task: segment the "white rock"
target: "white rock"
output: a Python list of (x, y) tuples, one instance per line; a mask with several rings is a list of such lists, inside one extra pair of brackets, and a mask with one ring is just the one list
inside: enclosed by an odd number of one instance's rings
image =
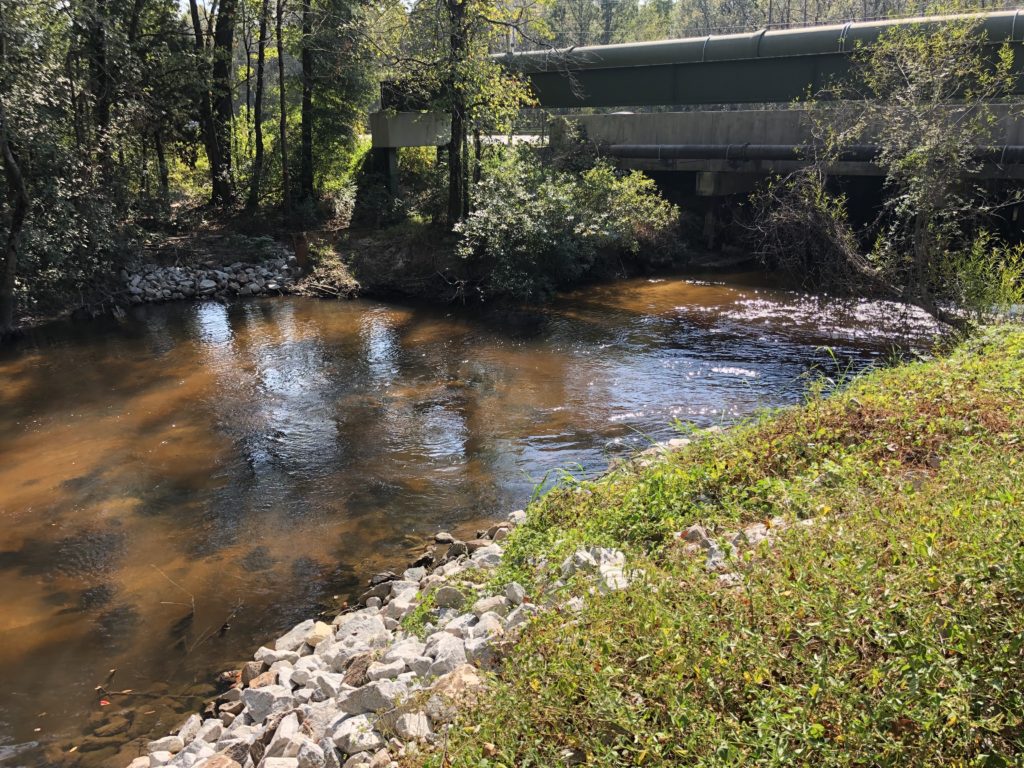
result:
[(400, 620), (415, 606), (419, 598), (419, 590), (417, 586), (403, 591), (394, 595), (383, 611), (384, 617), (396, 620)]
[(343, 643), (362, 643), (371, 647), (382, 647), (390, 642), (390, 634), (385, 627), (380, 616), (367, 613), (347, 614), (338, 617), (335, 621), (336, 630), (335, 641)]
[(302, 738), (300, 747), (296, 756), (298, 763), (298, 768), (325, 768), (327, 762), (323, 748), (308, 738)]
[(621, 567), (603, 564), (599, 568), (600, 579), (598, 583), (599, 590), (605, 593), (618, 590), (623, 589), (629, 586), (630, 581)]
[(348, 692), (338, 698), (338, 705), (342, 712), (355, 715), (376, 712), (382, 710), (393, 709), (408, 697), (408, 689), (404, 684), (391, 680), (378, 680)]
[(174, 754), (168, 751), (157, 751), (151, 753), (149, 756), (149, 764), (150, 768), (154, 768), (168, 764), (174, 759)]
[(565, 608), (571, 612), (578, 613), (584, 609), (585, 605), (583, 598), (579, 596), (575, 596), (566, 601)]
[[(284, 650), (278, 650), (265, 647), (261, 647), (257, 651), (254, 657), (256, 661), (260, 661), (269, 666), (279, 662), (284, 661), (294, 664), (299, 660), (300, 656), (294, 649)], [(301, 643), (297, 647), (301, 646)]]
[(410, 713), (402, 714), (395, 720), (394, 727), (395, 734), (401, 739), (406, 741), (415, 740), (417, 741), (426, 739), (432, 733), (429, 721), (425, 713), (421, 712)]
[(316, 622), (310, 619), (300, 623), (287, 633), (276, 640), (274, 646), (274, 650), (294, 651), (302, 645), (306, 637), (313, 628)]
[(492, 639), (487, 637), (479, 637), (465, 641), (465, 655), (468, 661), (478, 667), (483, 668), (489, 668), (494, 665), (496, 658), (493, 648)]
[(299, 726), (297, 714), (293, 712), (282, 718), (272, 739), (267, 747), (265, 757), (296, 757), (302, 745), (299, 739)]
[(587, 551), (583, 549), (578, 549), (575, 553), (566, 559), (561, 565), (560, 572), (562, 578), (567, 579), (581, 571), (592, 571), (597, 569), (597, 563), (593, 556)]
[(178, 736), (182, 739), (183, 744), (188, 745), (196, 738), (202, 724), (202, 718), (197, 714), (194, 713), (188, 717), (178, 733)]
[(509, 614), (505, 627), (506, 632), (510, 631), (523, 624), (533, 615), (540, 611), (534, 604), (524, 603)]
[(325, 669), (327, 665), (322, 657), (314, 655), (309, 655), (299, 659), (295, 664), (291, 674), (291, 682), (300, 686), (306, 685), (316, 672)]
[(406, 569), (403, 574), (403, 578), (408, 581), (414, 582), (418, 582), (424, 578), (427, 574), (427, 569), (421, 566)]
[(739, 532), (732, 542), (734, 547), (738, 547), (744, 545), (755, 547), (763, 541), (768, 540), (770, 536), (768, 527), (762, 523), (754, 523)]
[(182, 738), (177, 735), (172, 735), (148, 742), (148, 750), (151, 755), (158, 752), (167, 752), (175, 754), (184, 749), (184, 744)]
[(505, 593), (505, 597), (512, 606), (517, 606), (523, 603), (526, 594), (524, 589), (518, 582), (511, 582), (506, 586)]
[(503, 553), (503, 549), (495, 543), (477, 550), (472, 555), (470, 559), (480, 567), (489, 568), (496, 567), (500, 564)]
[(260, 764), (260, 768), (298, 768), (298, 760), (294, 757), (265, 757)]
[(387, 583), (389, 590), (389, 597), (392, 598), (396, 595), (412, 589), (418, 589), (419, 586), (418, 581), (413, 581), (402, 579), (397, 579)]
[(467, 613), (459, 616), (446, 624), (443, 631), (460, 638), (466, 637), (469, 629), (477, 623), (478, 619), (473, 613)]
[(711, 547), (711, 541), (704, 527), (699, 524), (694, 524), (689, 527), (683, 532), (682, 537), (686, 542), (700, 545), (706, 548)]
[(218, 741), (223, 733), (224, 727), (220, 719), (208, 719), (203, 721), (195, 736), (196, 740), (213, 743)]
[(456, 588), (451, 586), (443, 586), (435, 591), (433, 597), (435, 605), (440, 608), (459, 608), (464, 604), (466, 599), (464, 594)]
[(362, 768), (369, 765), (372, 757), (367, 751), (362, 753), (358, 753), (348, 758), (341, 768)]
[(385, 742), (382, 736), (374, 730), (373, 723), (369, 717), (363, 714), (348, 718), (341, 722), (332, 734), (333, 741), (344, 754), (351, 755), (377, 749), (383, 746)]
[(589, 552), (599, 566), (619, 567), (620, 568), (625, 566), (625, 555), (621, 550), (597, 547), (592, 547)]
[(421, 642), (415, 638), (408, 638), (397, 643), (387, 650), (381, 660), (386, 663), (393, 662), (397, 660), (405, 660), (423, 656), (425, 651), (425, 643)]
[(311, 685), (322, 691), (330, 698), (334, 698), (340, 695), (344, 689), (343, 684), (344, 675), (337, 673), (320, 671), (314, 674)]
[(149, 756), (140, 756), (131, 761), (128, 768), (147, 768), (150, 764), (150, 760)]
[(431, 654), (429, 647), (427, 654), (433, 658), (434, 662), (428, 671), (428, 675), (435, 676), (446, 674), (467, 661), (464, 642), (452, 634), (443, 632)]
[(492, 638), (504, 634), (504, 622), (502, 618), (499, 614), (492, 612), (487, 612), (482, 615), (478, 623), (467, 630), (467, 639), (488, 638)]
[(250, 688), (243, 690), (242, 699), (246, 706), (249, 715), (255, 723), (261, 723), (271, 714), (289, 708), (292, 703), (292, 693), (290, 689), (279, 685), (272, 685), (259, 688)]
[(514, 525), (521, 525), (525, 523), (527, 519), (527, 513), (523, 510), (516, 510), (508, 514), (508, 521)]
[(414, 675), (422, 677), (427, 675), (433, 662), (432, 658), (425, 656), (420, 656), (406, 661), (406, 665), (408, 668)]
[(478, 617), (488, 612), (493, 612), (506, 615), (509, 611), (509, 607), (504, 596), (494, 596), (487, 598), (483, 598), (475, 602), (472, 608), (472, 612)]
[(387, 679), (394, 679), (404, 672), (406, 667), (406, 663), (403, 659), (398, 659), (389, 663), (372, 662), (367, 669), (367, 677), (372, 681)]

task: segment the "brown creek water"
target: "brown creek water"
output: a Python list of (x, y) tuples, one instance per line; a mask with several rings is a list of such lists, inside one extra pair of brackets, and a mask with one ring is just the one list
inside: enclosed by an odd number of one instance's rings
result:
[[(124, 321), (61, 324), (41, 329), (0, 358), (0, 765), (126, 765), (146, 738), (165, 733), (212, 691), (212, 679), (294, 624), (353, 596), (371, 573), (402, 566), (442, 529), (465, 533), (528, 502), (535, 485), (561, 468), (586, 475), (602, 472), (610, 458), (672, 436), (674, 418), (701, 426), (731, 422), (763, 407), (797, 403), (816, 367), (861, 369), (896, 348), (926, 348), (935, 329), (926, 319), (895, 305), (853, 304), (766, 288), (760, 275), (637, 280), (581, 289), (539, 309), (470, 312), (367, 301), (331, 302), (288, 298), (219, 303), (183, 303), (135, 308)], [(99, 684), (129, 693), (100, 706)]]

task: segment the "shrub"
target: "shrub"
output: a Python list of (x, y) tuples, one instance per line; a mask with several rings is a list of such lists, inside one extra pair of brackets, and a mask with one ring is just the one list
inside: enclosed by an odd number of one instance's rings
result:
[(637, 264), (662, 260), (672, 250), (679, 210), (659, 196), (652, 181), (637, 172), (622, 176), (602, 162), (579, 175), (544, 168), (528, 148), (495, 152), (485, 165), (483, 179), (473, 190), (474, 212), (456, 228), (461, 236), (458, 251), (480, 277), (486, 292), (528, 300), (542, 299), (559, 288), (613, 271), (624, 257)]

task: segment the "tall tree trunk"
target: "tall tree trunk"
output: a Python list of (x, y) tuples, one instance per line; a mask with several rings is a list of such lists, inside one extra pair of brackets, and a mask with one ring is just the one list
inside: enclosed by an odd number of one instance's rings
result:
[(166, 158), (165, 149), (161, 132), (157, 131), (154, 138), (155, 151), (157, 157), (160, 200), (165, 208), (169, 203), (169, 172)]
[[(473, 181), (475, 185), (481, 181), (481, 174), (482, 170), (481, 166), (482, 158), (482, 141), (479, 129), (474, 129), (473, 136), (474, 155), (473, 176)], [(511, 147), (512, 143), (510, 136), (509, 144)]]
[[(4, 93), (0, 90), (0, 162), (3, 168), (6, 191), (10, 213), (6, 222), (7, 234), (0, 263), (0, 339), (10, 335), (14, 329), (15, 289), (18, 250), (21, 240), (24, 222), (28, 212), (30, 203), (24, 179), (12, 141), (10, 128), (3, 100)], [(8, 66), (7, 57), (6, 23), (3, 16), (3, 5), (0, 3), (0, 72), (4, 72)]]
[(264, 157), (263, 126), (263, 110), (265, 53), (269, 8), (269, 0), (262, 0), (259, 24), (259, 35), (257, 59), (254, 113), (255, 151), (250, 190), (247, 205), (248, 210), (255, 210), (259, 203)]
[(213, 178), (213, 200), (216, 205), (229, 206), (234, 202), (234, 189), (231, 158), (231, 129), (233, 114), (232, 81), (233, 46), (236, 0), (222, 0), (216, 20), (213, 50), (212, 86), (214, 124), (214, 139), (220, 161), (220, 173)]
[[(11, 210), (7, 224), (8, 231), (0, 267), (0, 339), (10, 335), (14, 328), (15, 292), (15, 284), (17, 272), (17, 258), (24, 222), (28, 212), (29, 200), (20, 166), (10, 138), (6, 113), (0, 101), (0, 161), (2, 161), (9, 206)], [(0, 63), (4, 60), (3, 52), (4, 41), (0, 37)]]
[(446, 0), (450, 29), (449, 41), (451, 62), (449, 77), (451, 131), (448, 156), (448, 224), (453, 227), (463, 218), (466, 198), (464, 164), (466, 137), (466, 114), (465, 93), (457, 67), (466, 59), (468, 47), (465, 14), (466, 16), (465, 0)]
[(313, 152), (312, 141), (312, 107), (313, 85), (312, 79), (313, 55), (311, 46), (312, 22), (311, 0), (302, 0), (302, 48), (301, 55), (302, 77), (301, 134), (300, 183), (300, 197), (304, 200), (314, 200)]
[(290, 176), (288, 162), (287, 135), (287, 114), (285, 73), (283, 39), (283, 18), (285, 7), (285, 0), (277, 0), (276, 11), (276, 42), (278, 58), (279, 89), (280, 103), (280, 148), (282, 164), (282, 199), (285, 212), (289, 213), (292, 207), (291, 202)]
[[(199, 95), (199, 112), (203, 141), (207, 156), (211, 177), (211, 184), (213, 188), (213, 202), (217, 203), (217, 180), (221, 175), (221, 162), (216, 139), (210, 91), (204, 82)], [(198, 9), (197, 0), (189, 0), (190, 11), (197, 54), (205, 60), (206, 48), (205, 38)]]
[(107, 9), (105, 0), (96, 0), (90, 5), (89, 32), (89, 88), (93, 99), (94, 119), (100, 141), (104, 139), (110, 123), (111, 113), (112, 85), (110, 81), (110, 71), (107, 56), (106, 33)]

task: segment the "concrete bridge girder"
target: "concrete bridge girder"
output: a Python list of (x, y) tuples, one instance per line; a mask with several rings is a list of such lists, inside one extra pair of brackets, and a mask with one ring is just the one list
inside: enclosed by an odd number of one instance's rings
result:
[[(753, 103), (786, 105), (803, 98), (849, 70), (850, 54), (858, 45), (871, 45), (886, 28), (909, 25), (935, 26), (953, 21), (976, 22), (993, 49), (1006, 42), (1013, 46), (1018, 74), (1015, 93), (1024, 96), (1024, 10), (856, 23), (629, 44), (499, 55), (494, 58), (528, 76), (541, 107), (677, 106)], [(770, 109), (574, 116), (590, 139), (615, 148), (629, 147), (631, 151), (618, 153), (619, 163), (628, 169), (693, 171), (706, 174), (741, 174), (751, 177), (789, 171), (801, 166), (799, 148), (813, 142), (808, 113), (799, 109)], [(378, 113), (370, 117), (374, 149), (394, 188), (397, 174), (396, 148), (404, 146), (439, 146), (448, 142), (447, 120), (443, 114), (407, 113)], [(1012, 165), (987, 160), (983, 175), (1006, 178), (1024, 178), (1024, 127), (1005, 113), (993, 142), (1015, 151)], [(846, 175), (879, 175), (868, 152), (836, 164), (834, 173)], [(697, 189), (713, 195), (738, 183), (698, 176)], [(772, 150), (759, 157), (752, 151), (731, 152), (731, 147)], [(694, 156), (686, 156), (684, 144), (701, 150)]]
[(1014, 49), (1018, 70), (1017, 93), (1024, 93), (1022, 46), (1024, 39), (1024, 13), (1018, 11), (923, 17), (778, 30), (764, 30), (738, 35), (718, 35), (641, 43), (585, 47), (555, 51), (527, 51), (494, 57), (528, 78), (542, 107), (621, 107), (755, 103), (782, 103), (803, 99), (849, 71), (851, 51), (874, 42), (889, 28), (914, 25), (927, 28), (958, 21), (975, 23), (993, 49), (1007, 41)]
[[(604, 147), (623, 168), (651, 171), (677, 171), (716, 175), (734, 174), (750, 179), (794, 171), (807, 164), (791, 148), (813, 145), (813, 124), (810, 113), (804, 109), (763, 109), (660, 113), (624, 113), (575, 116), (569, 119), (586, 139)], [(1024, 124), (1007, 105), (993, 105), (998, 120), (991, 136), (994, 146), (1019, 147), (1024, 144)], [(837, 175), (860, 176), (880, 176), (883, 170), (868, 160), (846, 159), (833, 164), (829, 170)], [(718, 195), (742, 191), (740, 178), (730, 182), (710, 176), (698, 176), (696, 192), (703, 195)], [(1015, 157), (1012, 163), (988, 162), (982, 169), (981, 178), (1024, 178), (1024, 166)], [(566, 140), (563, 126), (555, 121), (550, 134), (554, 143)], [(950, 106), (951, 115), (964, 111), (964, 107)]]

